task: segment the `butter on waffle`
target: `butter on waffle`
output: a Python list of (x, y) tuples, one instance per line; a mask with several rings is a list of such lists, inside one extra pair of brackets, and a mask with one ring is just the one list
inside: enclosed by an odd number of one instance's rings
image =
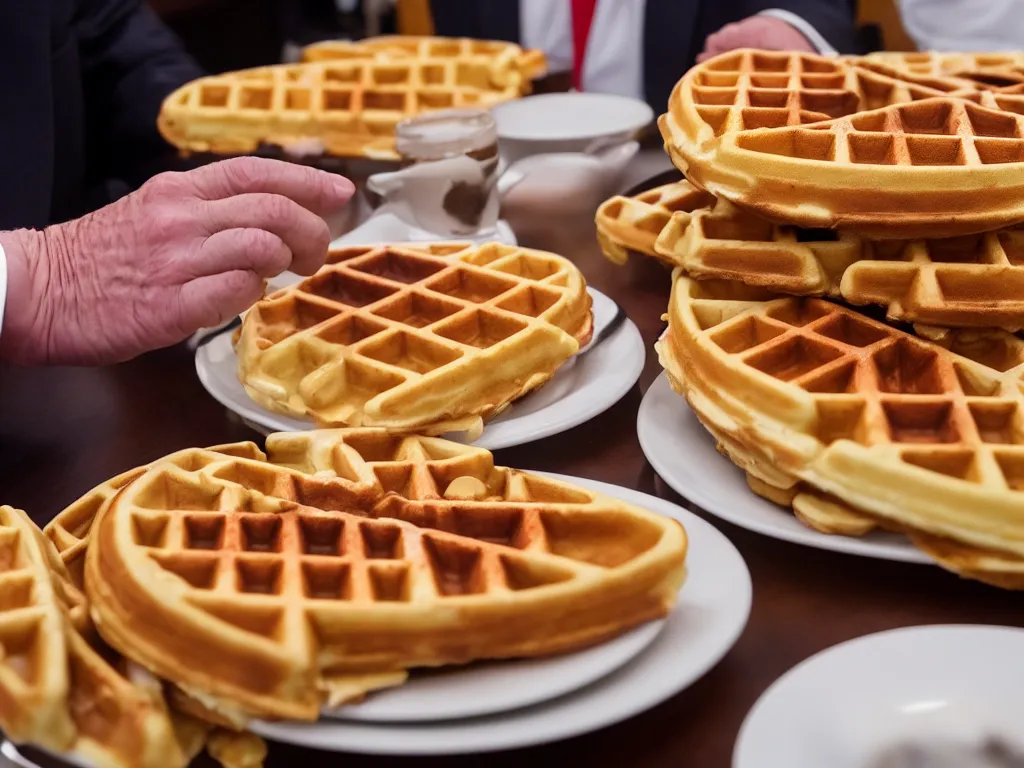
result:
[(461, 64), (454, 60), (386, 59), (373, 58), (271, 66), (205, 77), (182, 86), (165, 99), (157, 123), (163, 137), (180, 150), (224, 154), (250, 153), (265, 143), (303, 154), (327, 154), (344, 157), (397, 158), (394, 146), (395, 126), (404, 119), (431, 110), (464, 107), (487, 107), (522, 96), (527, 82), (515, 73), (496, 70), (488, 64)]
[(733, 51), (693, 67), (676, 86), (659, 124), (673, 162), (698, 186), (774, 220), (810, 227), (839, 227), (877, 238), (941, 237), (975, 233), (1024, 221), (1024, 123), (1019, 96), (994, 94), (937, 79), (924, 83), (909, 75), (901, 79), (849, 61), (795, 53)]
[(70, 753), (92, 764), (120, 768), (179, 768), (189, 760), (178, 741), (157, 680), (144, 676), (129, 677), (115, 669), (92, 643), (96, 641), (85, 610), (85, 598), (75, 585), (49, 542), (22, 511), (0, 506), (0, 546), (3, 571), (0, 581), (5, 597), (0, 608), (0, 642), (4, 651), (0, 664), (0, 725), (8, 737), (19, 743), (28, 742), (58, 753)]
[[(677, 213), (682, 219), (688, 214), (713, 202), (713, 197), (684, 180), (653, 188), (631, 197), (615, 195), (600, 205), (595, 216), (598, 241), (605, 256), (615, 263), (625, 264), (631, 252), (662, 258), (655, 248), (655, 241), (672, 216)], [(661, 259), (671, 265), (675, 263), (670, 259)]]
[(397, 430), (464, 431), (478, 433), (484, 421), (544, 382), (590, 338), (593, 328), (591, 301), (581, 273), (571, 262), (554, 254), (498, 244), (439, 244), (341, 248), (328, 254), (327, 265), (314, 276), (265, 298), (247, 314), (236, 340), (240, 380), (251, 397), (266, 408), (299, 417), (310, 417), (323, 426), (379, 426)]
[(777, 224), (736, 207), (723, 199), (711, 206), (673, 215), (654, 243), (663, 260), (682, 266), (691, 277), (735, 280), (787, 294), (840, 296), (853, 304), (884, 304), (890, 318), (907, 322), (956, 327), (998, 327), (1013, 331), (1024, 329), (1024, 229), (1007, 229), (980, 235), (910, 241), (864, 239), (849, 232), (800, 228)]
[[(965, 332), (944, 338), (949, 348), (911, 336), (825, 300), (775, 297), (765, 291), (726, 281), (700, 282), (677, 276), (669, 311), (669, 328), (657, 347), (671, 381), (720, 440), (728, 455), (761, 483), (782, 494), (819, 496), (916, 536), (938, 537), (973, 563), (985, 562), (978, 553), (997, 553), (1005, 560), (1018, 561), (1024, 552), (1024, 342), (1002, 332)], [(960, 569), (971, 576), (1004, 584), (1004, 572), (988, 580), (982, 570)], [(810, 522), (828, 511), (819, 503), (801, 518)], [(942, 563), (953, 568), (958, 560), (948, 556)]]
[(546, 71), (546, 60), (543, 52), (535, 49), (523, 49), (517, 44), (505, 41), (481, 40), (469, 38), (447, 38), (427, 36), (402, 36), (373, 37), (358, 41), (322, 41), (306, 46), (303, 50), (303, 61), (310, 62), (378, 58), (409, 58), (423, 61), (452, 62), (458, 67), (468, 69), (487, 67), (494, 71), (495, 81), (502, 82), (505, 77), (517, 77), (525, 80), (521, 90), (525, 93), (529, 88), (529, 81), (541, 77)]
[(118, 650), (212, 707), (262, 717), (316, 719), (324, 698), (323, 679), (499, 658), (527, 657), (569, 651), (608, 639), (669, 611), (684, 576), (685, 534), (677, 522), (574, 486), (495, 466), (489, 452), (435, 438), (398, 436), (379, 430), (339, 430), (270, 436), (267, 442), (270, 462), (197, 451), (190, 469), (158, 461), (114, 498), (95, 522), (86, 565), (87, 588), (100, 631)]

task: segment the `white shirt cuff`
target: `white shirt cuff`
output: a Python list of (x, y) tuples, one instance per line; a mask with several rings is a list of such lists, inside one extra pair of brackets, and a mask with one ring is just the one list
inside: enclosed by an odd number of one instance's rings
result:
[(839, 52), (834, 48), (830, 44), (816, 28), (800, 16), (790, 11), (782, 9), (768, 9), (757, 14), (782, 20), (793, 27), (807, 38), (820, 54), (827, 55), (835, 55)]
[(0, 245), (0, 334), (2, 334), (2, 330), (7, 292), (7, 264), (5, 252), (2, 245)]

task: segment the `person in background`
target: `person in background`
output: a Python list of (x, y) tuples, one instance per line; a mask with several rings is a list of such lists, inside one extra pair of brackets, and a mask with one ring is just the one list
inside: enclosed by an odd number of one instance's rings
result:
[(899, 0), (899, 9), (904, 28), (920, 50), (980, 52), (1024, 49), (1024, 4), (1017, 0)]
[(353, 196), (353, 184), (342, 177), (282, 162), (252, 158), (229, 160), (184, 173), (163, 173), (145, 181), (176, 157), (157, 131), (156, 120), (163, 99), (175, 88), (202, 74), (177, 40), (141, 0), (0, 0), (0, 99), (4, 105), (0, 141), (0, 358), (24, 364), (101, 364), (115, 362), (183, 340), (200, 328), (217, 325), (242, 311), (262, 295), (265, 279), (288, 269), (309, 275), (323, 263), (331, 236), (326, 221)]
[(162, 100), (178, 86), (204, 74), (143, 0), (0, 0), (0, 95), (4, 117), (0, 124), (0, 177), (5, 180), (0, 190), (0, 229), (36, 227), (78, 216), (120, 197), (153, 174), (169, 167), (175, 156), (155, 127)]
[(437, 34), (514, 41), (526, 47), (542, 49), (548, 57), (549, 72), (572, 71), (574, 86), (581, 90), (611, 93), (645, 99), (656, 112), (664, 111), (671, 89), (686, 70), (698, 60), (741, 47), (828, 53), (853, 51), (856, 37), (851, 0), (585, 0), (430, 0)]

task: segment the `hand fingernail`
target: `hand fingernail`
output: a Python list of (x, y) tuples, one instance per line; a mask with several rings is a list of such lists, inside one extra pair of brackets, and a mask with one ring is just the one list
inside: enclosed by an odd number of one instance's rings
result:
[(333, 179), (334, 189), (336, 193), (343, 196), (353, 194), (355, 190), (353, 182), (346, 177), (335, 175)]

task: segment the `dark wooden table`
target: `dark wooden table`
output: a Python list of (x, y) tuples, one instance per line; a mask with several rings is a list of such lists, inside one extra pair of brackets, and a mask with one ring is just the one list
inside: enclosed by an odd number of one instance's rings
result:
[[(833, 644), (879, 630), (925, 623), (991, 623), (1024, 626), (1020, 596), (959, 579), (935, 567), (885, 562), (810, 549), (760, 536), (710, 518), (736, 544), (750, 567), (754, 584), (753, 612), (744, 635), (720, 664), (692, 687), (647, 713), (599, 732), (551, 745), (487, 756), (488, 767), (577, 765), (642, 768), (721, 767), (730, 765), (733, 744), (743, 717), (766, 687), (796, 663)], [(230, 417), (200, 386), (189, 351), (180, 346), (150, 354), (129, 363), (104, 369), (0, 369), (0, 501), (24, 508), (41, 524), (87, 489), (115, 474), (184, 447), (260, 438)], [(643, 393), (660, 371), (651, 350), (639, 385), (605, 414), (564, 434), (497, 453), (498, 462), (515, 467), (553, 471), (605, 481), (683, 502), (659, 480), (645, 460), (636, 437), (635, 418)], [(576, 261), (592, 284), (619, 302), (639, 327), (649, 348), (660, 332), (669, 290), (669, 272), (651, 261), (636, 259), (619, 268), (600, 256), (589, 217), (545, 219), (534, 215), (514, 223), (525, 245), (555, 250)], [(331, 755), (272, 744), (269, 767), (308, 766), (467, 768), (481, 764), (479, 758), (393, 759)]]

